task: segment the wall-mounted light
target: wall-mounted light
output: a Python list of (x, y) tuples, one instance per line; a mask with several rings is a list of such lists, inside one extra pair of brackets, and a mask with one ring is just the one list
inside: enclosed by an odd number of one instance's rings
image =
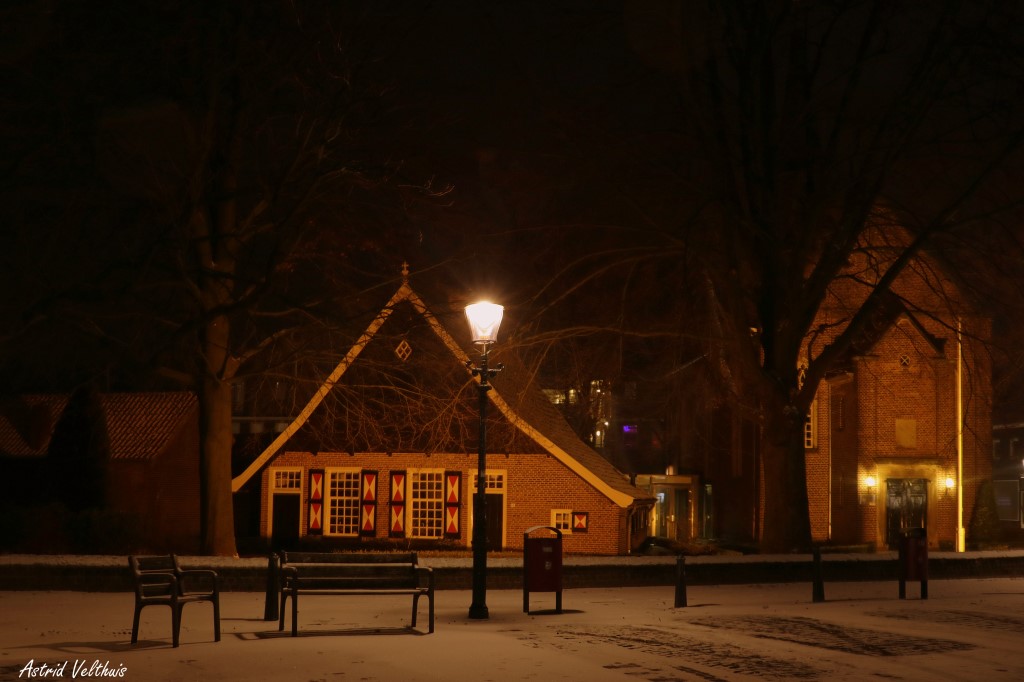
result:
[(949, 492), (953, 491), (956, 485), (955, 477), (950, 476), (945, 478), (945, 487), (948, 493)]
[(865, 491), (861, 498), (861, 505), (874, 505), (876, 502), (876, 497), (877, 479), (873, 475), (869, 475), (864, 478), (864, 485)]

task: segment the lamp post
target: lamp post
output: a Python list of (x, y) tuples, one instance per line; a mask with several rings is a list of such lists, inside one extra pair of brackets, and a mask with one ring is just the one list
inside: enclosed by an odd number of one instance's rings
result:
[(491, 388), (488, 380), (503, 368), (500, 364), (495, 368), (488, 368), (488, 355), (489, 345), (495, 342), (503, 311), (502, 306), (488, 302), (480, 302), (465, 307), (473, 342), (481, 346), (480, 367), (473, 367), (471, 361), (466, 364), (474, 376), (479, 376), (478, 390), (479, 398), (479, 427), (477, 488), (473, 503), (474, 512), (472, 542), (473, 558), (472, 581), (472, 602), (469, 609), (469, 619), (487, 619), (489, 615), (486, 603), (487, 541), (486, 506), (486, 417), (487, 393)]

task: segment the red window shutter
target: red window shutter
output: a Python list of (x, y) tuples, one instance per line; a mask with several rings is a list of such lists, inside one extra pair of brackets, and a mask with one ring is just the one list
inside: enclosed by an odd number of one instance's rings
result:
[(308, 535), (321, 535), (323, 532), (323, 494), (324, 470), (320, 469), (309, 469), (307, 529)]
[(389, 504), (390, 508), (389, 519), (389, 537), (405, 537), (405, 506), (406, 494), (405, 490), (406, 476), (406, 471), (391, 471), (390, 476), (390, 493)]
[(449, 538), (457, 538), (461, 537), (460, 520), (461, 496), (461, 482), (462, 476), (461, 472), (449, 471), (445, 473), (445, 536)]
[(376, 533), (377, 471), (363, 470), (361, 474), (361, 506), (360, 535), (374, 537)]

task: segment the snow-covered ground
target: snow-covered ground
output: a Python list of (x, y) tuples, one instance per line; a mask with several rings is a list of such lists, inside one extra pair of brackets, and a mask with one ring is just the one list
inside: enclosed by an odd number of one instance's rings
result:
[[(898, 600), (897, 582), (825, 584), (826, 602), (812, 604), (810, 583), (689, 587), (686, 608), (673, 608), (674, 590), (670, 587), (575, 589), (564, 592), (562, 614), (553, 614), (554, 594), (531, 594), (532, 615), (522, 613), (522, 593), (516, 589), (488, 591), (489, 620), (468, 620), (469, 591), (438, 591), (436, 633), (429, 635), (409, 631), (409, 597), (302, 597), (298, 639), (278, 632), (276, 622), (263, 622), (264, 594), (235, 592), (222, 594), (222, 642), (213, 642), (211, 607), (207, 603), (185, 606), (180, 648), (170, 647), (170, 614), (162, 607), (144, 608), (139, 645), (129, 645), (133, 600), (130, 593), (0, 592), (0, 680), (28, 679), (31, 671), (51, 670), (50, 678), (78, 678), (107, 671), (127, 680), (286, 680), (397, 681), (616, 680), (620, 682), (765, 679), (788, 680), (1024, 680), (1024, 579), (931, 580), (928, 600), (919, 600), (918, 583), (909, 583), (907, 600)], [(420, 626), (426, 623), (426, 600), (422, 600)]]

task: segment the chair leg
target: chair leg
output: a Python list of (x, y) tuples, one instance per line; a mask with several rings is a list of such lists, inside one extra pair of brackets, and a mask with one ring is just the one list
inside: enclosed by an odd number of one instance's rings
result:
[(419, 593), (413, 594), (411, 627), (415, 628), (417, 623), (418, 601), (420, 596)]
[(131, 644), (136, 644), (138, 640), (138, 635), (142, 605), (138, 603), (136, 603), (133, 620), (133, 626), (131, 640)]
[(280, 599), (279, 618), (279, 631), (283, 631), (285, 623), (285, 608), (287, 600), (287, 594), (282, 590)]
[(179, 646), (181, 618), (181, 614), (184, 604), (171, 604), (172, 620), (172, 643), (175, 648)]
[(213, 601), (214, 617), (214, 621), (215, 641), (219, 642), (221, 638), (220, 611), (219, 598), (215, 598)]
[(297, 637), (297, 623), (298, 609), (297, 605), (298, 597), (298, 591), (297, 588), (291, 596), (292, 600), (292, 637)]
[(429, 633), (433, 633), (434, 631), (435, 612), (434, 605), (434, 596), (433, 591), (430, 591), (427, 596), (428, 596), (429, 627)]

